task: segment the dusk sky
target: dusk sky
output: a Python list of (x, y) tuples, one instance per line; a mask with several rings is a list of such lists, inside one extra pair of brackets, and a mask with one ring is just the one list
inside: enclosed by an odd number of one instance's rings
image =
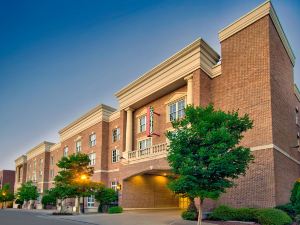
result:
[[(59, 141), (58, 131), (100, 103), (108, 104), (114, 107), (118, 106), (114, 93), (159, 63), (198, 38), (201, 37), (220, 54), (220, 46), (217, 32), (263, 2), (262, 0), (194, 0), (166, 0), (162, 1), (150, 0), (103, 1), (97, 0), (76, 0), (26, 1), (0, 0), (0, 137), (0, 169), (14, 169), (14, 160), (44, 140), (55, 142)], [(294, 74), (295, 81), (300, 87), (300, 0), (273, 0), (273, 4), (296, 57), (296, 62)]]

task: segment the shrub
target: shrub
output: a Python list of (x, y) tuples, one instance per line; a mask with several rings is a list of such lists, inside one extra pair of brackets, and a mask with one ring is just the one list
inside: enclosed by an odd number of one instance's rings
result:
[(113, 206), (115, 207), (111, 207), (108, 209), (108, 213), (110, 214), (121, 213), (123, 212), (123, 208), (119, 206)]
[(197, 213), (193, 211), (184, 211), (183, 213), (182, 211), (181, 217), (185, 220), (189, 220), (196, 221), (198, 217)]
[(269, 208), (270, 209), (260, 209), (256, 210), (256, 216), (258, 223), (260, 223), (262, 225), (288, 225), (292, 223), (292, 219), (288, 216), (288, 214), (283, 211), (282, 210)]
[(53, 212), (52, 215), (58, 215), (56, 216), (63, 215), (74, 215), (72, 213), (68, 212)]
[(299, 225), (300, 223), (300, 214), (296, 215), (294, 219), (297, 225), (298, 224)]
[(275, 208), (283, 211), (287, 213), (290, 217), (294, 218), (296, 215), (295, 209), (294, 208), (292, 204), (290, 203), (286, 203), (288, 204), (276, 206)]

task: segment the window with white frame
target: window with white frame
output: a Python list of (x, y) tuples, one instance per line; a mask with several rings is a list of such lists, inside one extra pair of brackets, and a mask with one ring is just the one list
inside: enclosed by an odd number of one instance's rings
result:
[(51, 156), (50, 159), (50, 164), (53, 165), (54, 165), (54, 156)]
[(90, 208), (95, 206), (95, 199), (93, 195), (92, 195), (88, 197), (87, 198), (87, 207)]
[(139, 123), (139, 129), (138, 127), (139, 131), (139, 132), (143, 132), (146, 131), (146, 115), (144, 115), (140, 117), (139, 116), (138, 123), (139, 121), (138, 125)]
[(36, 170), (36, 160), (34, 160), (33, 167), (34, 170)]
[(54, 176), (54, 170), (52, 168), (50, 171), (50, 178), (53, 178)]
[(39, 178), (42, 179), (43, 175), (43, 171), (41, 169), (39, 172)]
[(66, 157), (68, 156), (68, 146), (65, 146), (63, 152), (63, 156)]
[(112, 142), (115, 142), (120, 140), (120, 128), (117, 128), (113, 130), (112, 133)]
[(148, 139), (145, 139), (138, 141), (138, 149), (141, 150), (151, 147), (152, 143), (152, 139), (150, 138), (146, 138)]
[(81, 152), (82, 146), (81, 140), (77, 141), (76, 142), (76, 153), (77, 153)]
[(96, 153), (93, 153), (89, 154), (89, 157), (90, 161), (89, 165), (94, 166), (96, 163)]
[(40, 167), (44, 166), (43, 165), (43, 159), (40, 159)]
[(111, 188), (116, 191), (117, 191), (118, 183), (117, 181), (112, 181), (111, 184)]
[(118, 149), (113, 149), (112, 152), (112, 161), (113, 163), (118, 162), (120, 158), (120, 154)]
[(32, 177), (32, 180), (35, 182), (37, 180), (36, 173), (34, 170)]
[(170, 104), (169, 104), (168, 108), (169, 106), (169, 120), (172, 121), (183, 118), (185, 114), (184, 109), (185, 111), (185, 101), (186, 100), (183, 99), (179, 100)]
[(299, 110), (297, 106), (295, 109), (295, 116), (296, 124), (299, 125), (300, 125), (299, 122)]
[(90, 135), (89, 139), (90, 147), (92, 147), (96, 145), (96, 134), (94, 133)]

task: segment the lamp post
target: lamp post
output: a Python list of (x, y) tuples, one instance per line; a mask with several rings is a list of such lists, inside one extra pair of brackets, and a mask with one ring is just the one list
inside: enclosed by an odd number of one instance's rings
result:
[[(2, 192), (3, 199), (5, 199), (6, 193), (7, 192)], [(4, 204), (2, 202), (2, 210), (4, 208)], [(6, 200), (2, 201), (5, 202), (5, 201)]]
[[(80, 177), (80, 181), (83, 183), (85, 183), (87, 181), (88, 177), (84, 174), (83, 173)], [(83, 194), (83, 207), (82, 212), (84, 215), (85, 211), (85, 210), (84, 206), (85, 207), (84, 203), (85, 205), (84, 201), (85, 203), (85, 198)], [(84, 186), (83, 192), (85, 192), (85, 188)]]

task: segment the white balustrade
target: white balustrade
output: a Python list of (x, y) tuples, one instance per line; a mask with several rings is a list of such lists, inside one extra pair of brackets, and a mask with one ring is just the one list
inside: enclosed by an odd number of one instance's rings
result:
[(142, 159), (150, 157), (152, 157), (165, 154), (166, 155), (168, 150), (167, 145), (167, 143), (160, 143), (162, 144), (153, 145), (147, 148), (133, 151), (129, 151), (128, 154), (128, 159), (129, 161), (134, 160)]

